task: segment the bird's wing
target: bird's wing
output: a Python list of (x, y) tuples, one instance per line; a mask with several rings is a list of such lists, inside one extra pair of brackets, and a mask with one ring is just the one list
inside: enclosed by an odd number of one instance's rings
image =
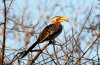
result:
[[(55, 24), (52, 24), (50, 25), (45, 28), (44, 29), (40, 34), (38, 39), (41, 43), (42, 42), (49, 39), (51, 38), (49, 37), (53, 38), (52, 35), (53, 35), (59, 31), (60, 32), (59, 30), (62, 29), (61, 25), (60, 27), (56, 25), (55, 27)], [(61, 30), (61, 31), (62, 31), (63, 30)]]

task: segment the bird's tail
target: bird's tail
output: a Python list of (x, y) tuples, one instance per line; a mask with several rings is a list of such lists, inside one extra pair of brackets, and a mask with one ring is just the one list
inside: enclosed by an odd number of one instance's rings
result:
[(38, 44), (38, 41), (36, 41), (30, 48), (21, 55), (21, 58), (25, 57), (29, 52), (30, 51)]

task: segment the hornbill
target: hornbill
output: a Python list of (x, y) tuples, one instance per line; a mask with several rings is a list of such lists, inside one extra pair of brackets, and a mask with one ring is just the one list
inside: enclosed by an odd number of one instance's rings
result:
[(63, 16), (57, 16), (55, 17), (51, 20), (51, 24), (45, 27), (43, 31), (41, 32), (36, 42), (26, 51), (25, 52), (24, 54), (23, 52), (22, 58), (28, 54), (28, 52), (32, 50), (36, 45), (45, 41), (49, 41), (54, 39), (62, 32), (63, 26), (62, 27), (61, 22), (65, 22), (63, 21), (68, 22), (68, 18), (67, 18)]

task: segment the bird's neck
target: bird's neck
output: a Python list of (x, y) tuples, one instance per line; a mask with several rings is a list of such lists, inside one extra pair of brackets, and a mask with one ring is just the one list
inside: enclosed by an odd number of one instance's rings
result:
[(56, 22), (54, 23), (50, 23), (53, 24), (60, 24), (61, 26), (61, 23), (60, 22)]

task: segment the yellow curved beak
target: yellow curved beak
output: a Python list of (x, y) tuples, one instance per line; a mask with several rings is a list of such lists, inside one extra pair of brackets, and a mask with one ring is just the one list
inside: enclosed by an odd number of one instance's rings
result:
[(69, 19), (63, 16), (61, 16), (59, 20), (59, 22), (69, 22)]

